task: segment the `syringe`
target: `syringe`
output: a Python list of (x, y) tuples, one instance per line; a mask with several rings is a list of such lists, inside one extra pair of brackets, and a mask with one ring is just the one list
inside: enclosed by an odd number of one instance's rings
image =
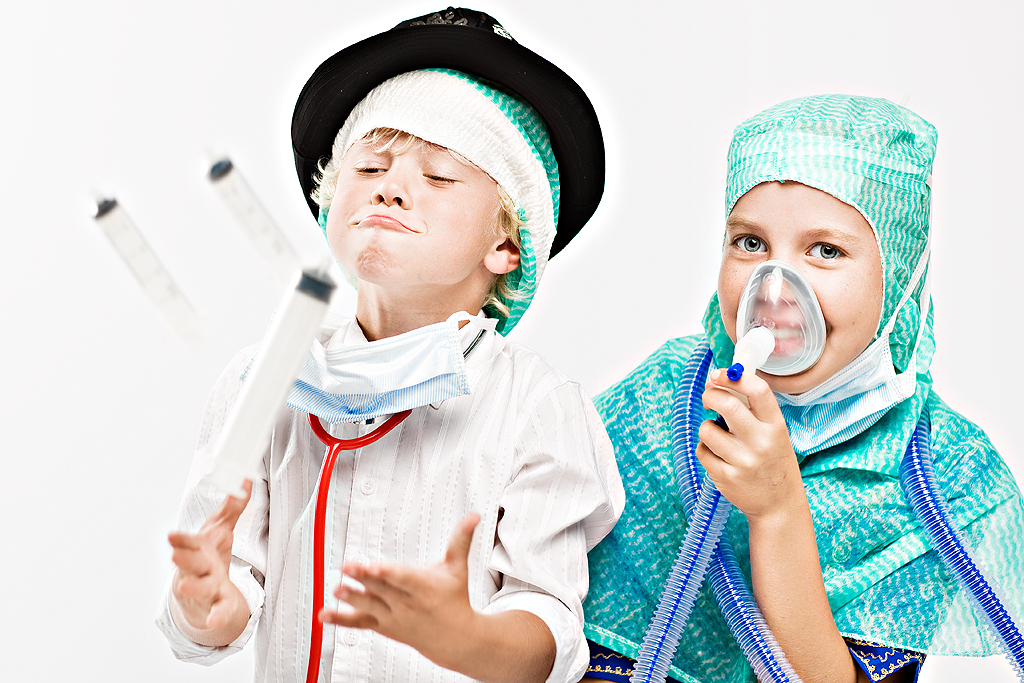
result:
[[(733, 362), (726, 371), (728, 379), (734, 382), (739, 381), (745, 371), (757, 371), (768, 359), (775, 347), (775, 337), (769, 328), (762, 326), (750, 328), (744, 336), (737, 341), (734, 351)], [(749, 408), (749, 400), (746, 396), (728, 387), (720, 387), (740, 399), (745, 406)], [(724, 429), (729, 430), (728, 424), (722, 416), (718, 415), (714, 421)]]
[(192, 343), (197, 343), (199, 336), (198, 316), (195, 311), (147, 243), (126, 212), (114, 198), (97, 200), (97, 208), (94, 216), (97, 224), (103, 231), (138, 281), (152, 302), (163, 315), (172, 328)]
[(335, 285), (326, 274), (326, 268), (302, 270), (294, 288), (286, 293), (257, 354), (215, 449), (212, 471), (204, 478), (218, 489), (238, 497), (244, 496), (242, 485), (245, 479), (255, 476), (256, 466), (266, 447), (276, 415), (280, 411), (309, 352), (315, 335), (322, 321)]
[(225, 158), (218, 161), (211, 166), (208, 176), (213, 186), (235, 217), (257, 250), (270, 266), (275, 279), (282, 284), (289, 282), (300, 262), (300, 258), (273, 219), (257, 198), (238, 170), (229, 159)]
[(768, 327), (760, 326), (751, 329), (736, 343), (733, 359), (733, 364), (727, 369), (727, 376), (732, 381), (738, 381), (742, 376), (745, 370), (757, 371), (768, 359), (775, 347), (775, 336)]

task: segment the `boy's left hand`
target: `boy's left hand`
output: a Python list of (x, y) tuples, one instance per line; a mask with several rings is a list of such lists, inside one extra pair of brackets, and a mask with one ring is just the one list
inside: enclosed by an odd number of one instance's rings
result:
[(343, 567), (344, 573), (363, 584), (364, 590), (342, 583), (333, 593), (343, 603), (337, 611), (324, 609), (320, 614), (321, 621), (348, 627), (370, 629), (390, 638), (409, 645), (439, 665), (451, 668), (463, 658), (463, 650), (475, 628), (474, 622), (480, 615), (470, 605), (468, 586), (468, 558), (473, 532), (480, 519), (474, 512), (461, 520), (451, 538), (443, 561), (424, 570), (398, 564), (381, 564), (365, 566), (347, 562)]
[[(703, 398), (704, 407), (724, 417), (729, 427), (728, 431), (709, 420), (701, 424), (696, 454), (721, 493), (750, 519), (767, 518), (777, 514), (784, 514), (807, 505), (798, 464), (781, 411), (769, 385), (754, 373), (744, 373), (740, 380), (732, 382), (723, 370), (711, 371)], [(721, 388), (727, 387), (747, 397), (749, 408), (737, 397)]]

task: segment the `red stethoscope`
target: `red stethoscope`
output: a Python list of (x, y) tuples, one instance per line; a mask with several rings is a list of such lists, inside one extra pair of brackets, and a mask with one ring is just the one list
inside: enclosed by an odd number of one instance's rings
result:
[(326, 431), (319, 417), (309, 413), (308, 419), (313, 432), (328, 449), (318, 479), (314, 524), (313, 603), (310, 647), (306, 683), (317, 683), (321, 658), (323, 634), (323, 623), (319, 621), (319, 613), (324, 607), (324, 564), (325, 526), (328, 494), (334, 466), (338, 456), (342, 451), (355, 450), (372, 444), (390, 432), (411, 414), (411, 410), (405, 410), (391, 416), (382, 424), (371, 432), (354, 439), (343, 440), (332, 436)]

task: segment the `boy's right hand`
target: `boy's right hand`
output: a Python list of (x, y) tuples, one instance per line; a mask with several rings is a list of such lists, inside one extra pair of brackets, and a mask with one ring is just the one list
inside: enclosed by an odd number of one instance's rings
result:
[(172, 560), (177, 568), (172, 584), (172, 616), (183, 633), (199, 644), (217, 646), (229, 644), (240, 634), (249, 618), (248, 606), (242, 594), (229, 578), (229, 571), (234, 528), (251, 495), (252, 482), (247, 479), (243, 486), (245, 498), (227, 497), (222, 504), (204, 523), (196, 535), (177, 531), (168, 533), (168, 539), (173, 548)]

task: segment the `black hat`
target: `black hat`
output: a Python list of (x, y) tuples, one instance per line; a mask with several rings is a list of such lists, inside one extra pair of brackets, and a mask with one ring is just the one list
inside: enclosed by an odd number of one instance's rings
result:
[(558, 225), (550, 255), (558, 253), (594, 214), (603, 192), (605, 168), (603, 139), (594, 108), (582, 89), (562, 70), (530, 50), (519, 45), (492, 16), (472, 9), (451, 8), (403, 22), (391, 29), (343, 49), (320, 65), (304, 86), (297, 101), (292, 120), (292, 144), (299, 181), (314, 217), (319, 215), (319, 207), (311, 198), (318, 161), (330, 158), (335, 137), (354, 107), (380, 83), (401, 73), (430, 68), (450, 68), (484, 80), (533, 107), (544, 121), (558, 166), (560, 188)]

